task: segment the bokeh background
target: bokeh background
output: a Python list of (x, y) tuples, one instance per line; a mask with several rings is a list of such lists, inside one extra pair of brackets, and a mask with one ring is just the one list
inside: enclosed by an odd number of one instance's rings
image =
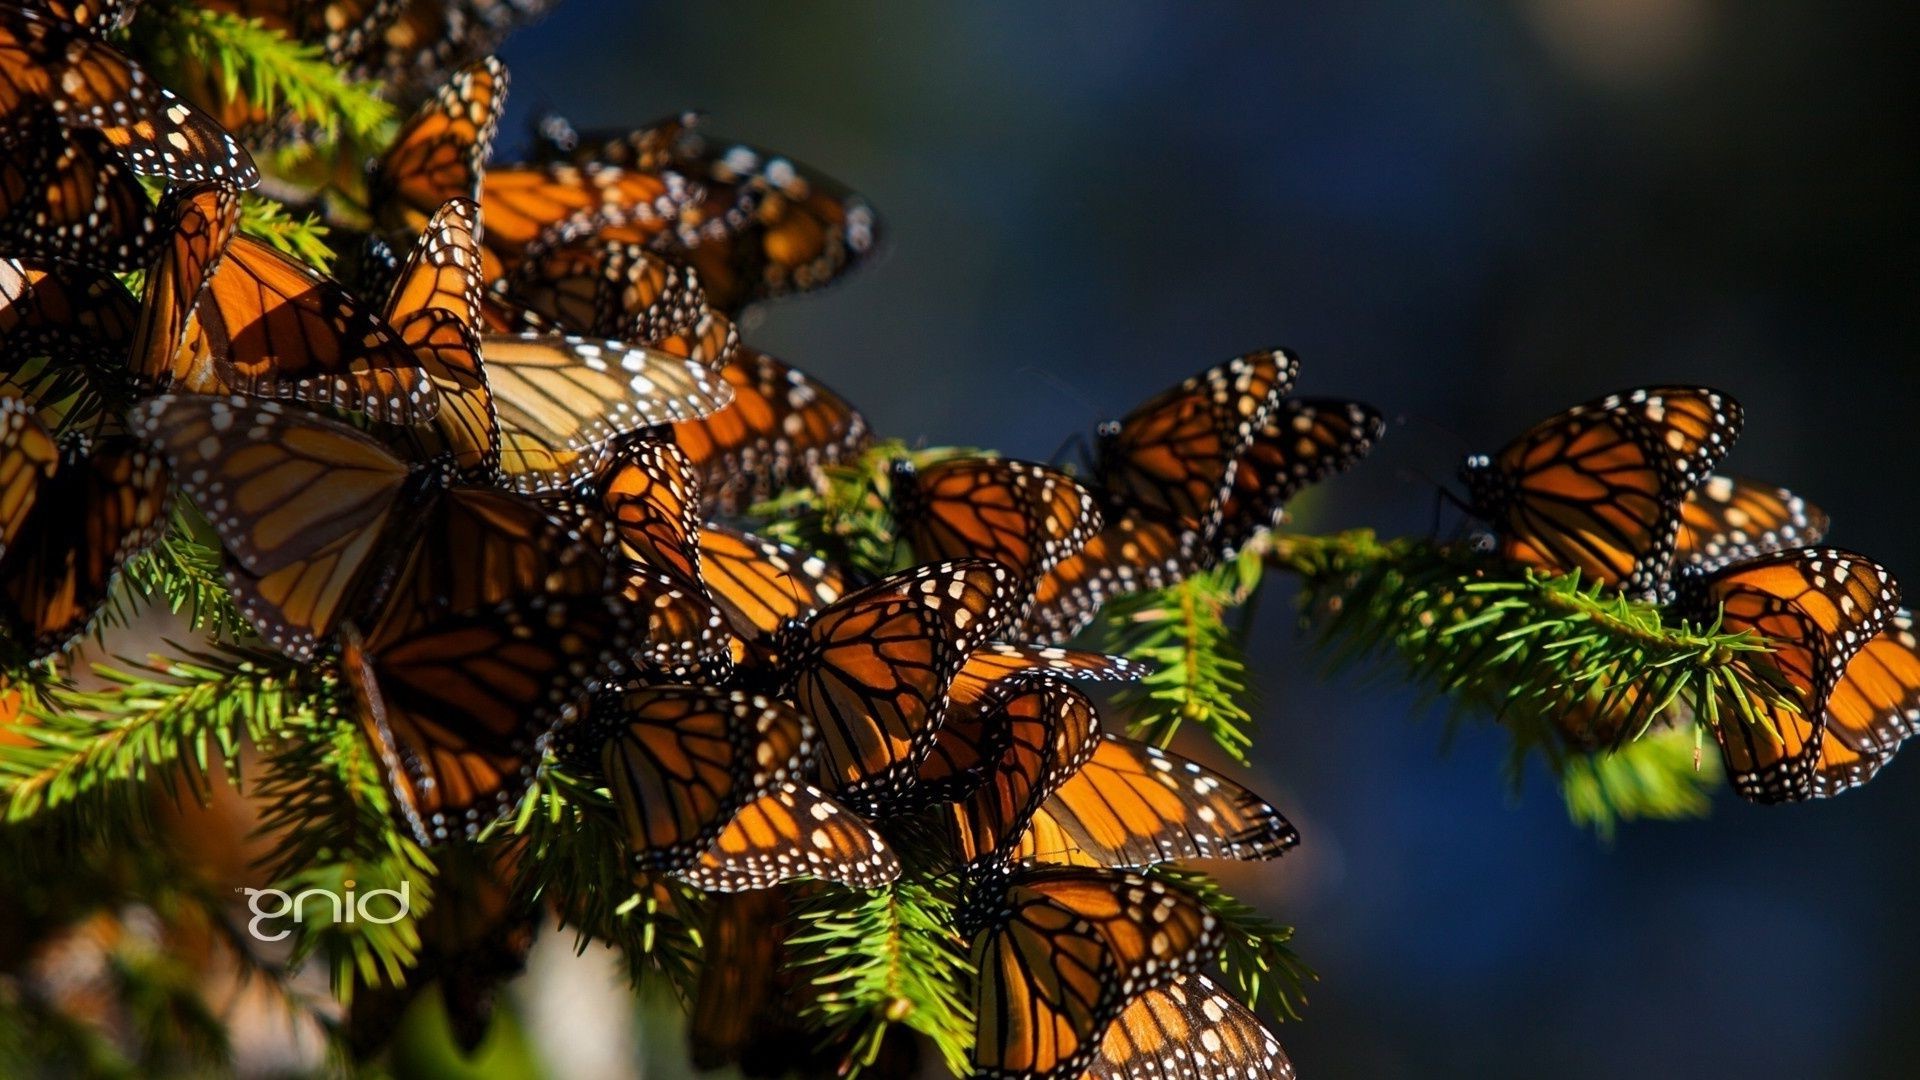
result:
[[(506, 154), (536, 113), (555, 109), (583, 125), (621, 125), (696, 106), (716, 130), (790, 152), (868, 193), (888, 225), (887, 256), (831, 293), (765, 308), (748, 339), (815, 372), (863, 406), (881, 432), (1037, 457), (1190, 371), (1250, 348), (1285, 343), (1305, 358), (1304, 391), (1365, 397), (1395, 417), (1389, 440), (1363, 468), (1300, 505), (1301, 526), (1432, 529), (1435, 481), (1551, 410), (1643, 380), (1700, 380), (1734, 392), (1750, 416), (1730, 467), (1799, 489), (1833, 513), (1837, 539), (1920, 579), (1914, 484), (1920, 296), (1920, 77), (1906, 5), (1735, 0), (1519, 0), (1509, 3), (902, 5), (570, 0), (504, 49), (513, 77)], [(1442, 751), (1443, 724), (1389, 677), (1324, 676), (1279, 598), (1267, 601), (1257, 637), (1259, 789), (1278, 801), (1306, 835), (1298, 853), (1233, 877), (1249, 896), (1299, 928), (1298, 947), (1322, 975), (1303, 1020), (1277, 1030), (1307, 1077), (1912, 1076), (1920, 1043), (1920, 921), (1915, 911), (1920, 762), (1897, 761), (1871, 787), (1831, 803), (1767, 810), (1723, 799), (1704, 822), (1631, 825), (1609, 846), (1573, 829), (1543, 773), (1516, 795), (1502, 785), (1500, 734), (1471, 726)]]

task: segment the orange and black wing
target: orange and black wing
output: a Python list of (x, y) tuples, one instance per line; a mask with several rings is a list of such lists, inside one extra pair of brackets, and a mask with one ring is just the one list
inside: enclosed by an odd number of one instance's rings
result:
[(0, 116), (18, 115), (20, 109), (47, 105), (64, 128), (96, 130), (138, 173), (158, 175), (177, 182), (217, 181), (245, 188), (258, 184), (259, 174), (248, 152), (210, 117), (154, 81), (143, 68), (92, 35), (87, 28), (45, 14), (16, 7), (0, 8)]
[(1828, 515), (1786, 489), (1724, 475), (1712, 475), (1689, 492), (1681, 508), (1681, 526), (1677, 541), (1676, 565), (1696, 565), (1707, 571), (1781, 550), (1818, 544), (1828, 531)]
[(689, 582), (702, 582), (700, 559), (700, 506), (698, 482), (685, 455), (669, 442), (635, 441), (621, 448), (600, 487), (603, 510), (613, 524), (621, 556), (629, 562), (670, 572)]
[(208, 279), (196, 313), (210, 353), (228, 389), (256, 397), (283, 399), (362, 412), (374, 420), (407, 426), (433, 420), (440, 405), (436, 387), (415, 355), (375, 310), (311, 267), (250, 236), (235, 236)]
[(1868, 641), (1847, 665), (1844, 675), (1828, 699), (1825, 731), (1812, 787), (1816, 797), (1829, 797), (1866, 783), (1892, 758), (1903, 741), (1920, 729), (1920, 637), (1916, 637), (1913, 613), (1901, 608), (1890, 615), (1885, 628)]
[(206, 353), (195, 312), (209, 283), (239, 229), (239, 195), (232, 187), (211, 182), (185, 185), (170, 190), (155, 213), (167, 237), (147, 272), (130, 361), (137, 382), (162, 392), (177, 386), (199, 392), (214, 392), (221, 385), (213, 373), (212, 357)]
[(1800, 548), (1741, 563), (1710, 574), (1691, 573), (1683, 577), (1678, 605), (1683, 616), (1705, 625), (1717, 620), (1726, 633), (1753, 632), (1772, 648), (1766, 659), (1784, 682), (1793, 711), (1768, 700), (1720, 701), (1714, 730), (1736, 792), (1757, 803), (1809, 798), (1822, 744), (1827, 705), (1857, 652), (1883, 629), (1897, 607), (1898, 589), (1890, 572), (1863, 556), (1832, 548)]
[(953, 717), (977, 716), (1007, 682), (1044, 677), (1069, 680), (1100, 681), (1137, 681), (1152, 670), (1148, 664), (1109, 654), (1050, 646), (986, 643), (972, 652), (948, 685)]
[(879, 888), (898, 878), (901, 864), (889, 845), (864, 819), (818, 790), (802, 784), (787, 784), (758, 798), (741, 808), (704, 854), (678, 876), (704, 891), (735, 892), (763, 889), (798, 878), (811, 878), (861, 889)]
[(1109, 1028), (1135, 998), (1165, 986), (1214, 960), (1224, 938), (1216, 917), (1194, 898), (1158, 880), (1119, 871), (1054, 868), (1019, 872), (1003, 884), (995, 879), (973, 903), (991, 908), (971, 952), (977, 974), (973, 1004), (977, 1027), (973, 1059), (976, 1075), (1027, 1080), (1076, 1080), (1094, 1062)]
[(7, 369), (16, 369), (20, 361), (42, 355), (56, 358), (63, 365), (74, 358), (112, 364), (126, 359), (141, 312), (137, 303), (121, 282), (111, 274), (72, 265), (39, 264), (0, 258), (0, 345)]
[(1108, 1030), (1085, 1080), (1294, 1080), (1294, 1068), (1276, 1039), (1252, 1012), (1203, 975), (1191, 973), (1135, 999)]
[[(108, 599), (115, 577), (128, 558), (157, 540), (165, 528), (171, 491), (162, 459), (127, 437), (110, 437), (88, 446), (85, 440), (71, 441), (52, 475), (41, 475), (32, 498), (0, 558), (0, 630), (31, 659), (60, 650), (85, 630)], [(38, 470), (39, 454), (28, 432), (11, 435), (5, 448), (8, 459), (19, 455), (28, 472)]]
[(151, 200), (136, 176), (99, 133), (90, 130), (62, 131), (49, 117), (29, 127), (6, 151), (8, 161), (0, 164), (0, 249), (18, 258), (59, 261), (109, 272), (124, 272), (145, 268), (160, 237)]
[(1203, 546), (1210, 544), (1221, 520), (1222, 505), (1232, 488), (1237, 462), (1282, 397), (1290, 390), (1299, 369), (1296, 358), (1278, 349), (1247, 354), (1202, 372), (1153, 397), (1119, 420), (1101, 426), (1093, 478), (1104, 493), (1109, 518), (1133, 509), (1195, 534)]
[(308, 659), (345, 619), (352, 617), (387, 546), (391, 528), (406, 506), (413, 479), (410, 469), (374, 440), (349, 427), (282, 404), (240, 397), (160, 396), (137, 407), (128, 421), (135, 432), (153, 443), (172, 466), (180, 490), (211, 523), (229, 556), (228, 577), (241, 611), (269, 645), (298, 659)]
[(493, 483), (499, 478), (501, 440), (493, 395), (483, 364), (478, 205), (468, 199), (455, 197), (439, 208), (426, 226), (405, 265), (399, 270), (384, 316), (401, 343), (411, 350), (436, 390), (440, 406), (430, 428), (408, 430), (424, 460), (446, 455), (458, 476), (475, 483)]
[(606, 230), (616, 228), (643, 242), (669, 229), (691, 196), (687, 184), (677, 174), (656, 174), (606, 167), (504, 165), (487, 169), (482, 182), (482, 203), (487, 227), (486, 244), (491, 278), (507, 277), (531, 252), (597, 237), (611, 240)]
[(1081, 550), (1104, 524), (1093, 493), (1062, 472), (1040, 464), (1000, 458), (954, 458), (918, 470), (903, 458), (892, 467), (891, 508), (914, 552), (922, 559), (985, 558), (1001, 563), (1026, 583), (1037, 580), (1061, 561)]
[(548, 248), (532, 254), (501, 283), (500, 294), (511, 304), (543, 325), (573, 333), (653, 344), (696, 323), (707, 304), (695, 276), (640, 245), (581, 243)]
[(770, 638), (790, 622), (805, 621), (851, 592), (854, 585), (848, 574), (828, 561), (788, 546), (709, 522), (699, 529), (699, 547), (703, 580), (737, 635), (754, 641)]
[(1002, 566), (979, 560), (957, 560), (905, 570), (841, 599), (806, 623), (798, 655), (792, 657), (794, 701), (822, 727), (822, 776), (831, 791), (872, 804), (883, 804), (912, 790), (918, 767), (931, 749), (947, 701), (947, 683), (976, 645), (999, 632), (1009, 614), (1011, 577)]
[[(1092, 704), (1081, 692), (1062, 682), (1035, 679), (997, 696), (996, 705), (958, 733), (952, 720), (942, 727), (940, 744), (921, 769), (923, 791), (939, 791), (938, 801), (949, 801), (956, 847), (963, 862), (972, 867), (1002, 863), (1041, 803), (1092, 754), (1099, 732)], [(971, 775), (971, 784), (956, 783)]]
[(1634, 593), (1656, 593), (1664, 589), (1674, 557), (1686, 494), (1704, 481), (1737, 437), (1743, 421), (1739, 405), (1724, 393), (1700, 387), (1660, 386), (1628, 391), (1581, 405), (1538, 424), (1492, 457), (1470, 457), (1463, 470), (1475, 511), (1492, 524), (1503, 557), (1548, 572), (1571, 573)]
[(731, 671), (732, 659), (725, 617), (700, 583), (669, 571), (628, 563), (620, 569), (620, 594), (637, 625), (634, 641), (634, 662), (649, 677), (688, 681), (698, 678), (723, 683)]
[(813, 726), (790, 705), (756, 695), (687, 686), (654, 686), (600, 695), (587, 722), (605, 739), (598, 756), (603, 776), (627, 839), (627, 851), (639, 868), (658, 871), (683, 870), (703, 855), (745, 805), (796, 777), (811, 751)]
[(1178, 755), (1118, 736), (1102, 736), (1086, 763), (1064, 781), (1036, 811), (1013, 853), (1017, 858), (1081, 866), (1140, 867), (1182, 859), (1262, 860), (1276, 858), (1298, 843), (1298, 832), (1275, 808), (1235, 781)]
[(743, 347), (719, 372), (733, 390), (733, 406), (701, 421), (675, 423), (672, 437), (700, 470), (709, 510), (736, 513), (784, 488), (811, 483), (818, 468), (848, 459), (868, 444), (872, 434), (865, 418), (838, 394), (796, 368), (763, 353)]
[(613, 341), (549, 334), (486, 335), (482, 342), (483, 360), (500, 429), (502, 483), (529, 493), (566, 490), (602, 471), (618, 438), (645, 428), (702, 419), (724, 409), (733, 398), (731, 386), (700, 363), (649, 348)]
[(1385, 420), (1375, 408), (1359, 402), (1331, 399), (1289, 398), (1279, 402), (1236, 463), (1232, 486), (1223, 505), (1221, 533), (1210, 556), (1221, 560), (1229, 557), (1254, 537), (1281, 524), (1286, 504), (1303, 488), (1348, 469), (1365, 457), (1385, 433)]
[(44, 483), (54, 474), (60, 463), (60, 449), (49, 432), (35, 418), (33, 406), (21, 397), (0, 394), (0, 560), (4, 557), (11, 542), (26, 524)]
[(1104, 603), (1116, 596), (1174, 585), (1197, 567), (1194, 537), (1160, 522), (1131, 514), (1112, 519), (1080, 552), (1067, 558), (1035, 583), (1024, 625), (1027, 632), (1039, 640), (1059, 642), (1072, 637), (1090, 624)]
[(482, 176), (506, 101), (509, 73), (498, 59), (486, 56), (455, 72), (409, 120), (374, 167), (369, 183), (369, 199), (377, 219), (385, 229), (420, 232), (447, 201), (458, 198), (477, 202), (481, 197)]

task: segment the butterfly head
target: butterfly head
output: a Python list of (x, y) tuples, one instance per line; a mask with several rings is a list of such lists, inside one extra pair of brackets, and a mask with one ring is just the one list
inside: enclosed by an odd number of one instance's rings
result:
[(1504, 504), (1512, 493), (1512, 479), (1496, 468), (1490, 456), (1483, 454), (1475, 454), (1466, 457), (1459, 468), (1458, 477), (1467, 489), (1469, 502), (1476, 513), (1482, 513)]

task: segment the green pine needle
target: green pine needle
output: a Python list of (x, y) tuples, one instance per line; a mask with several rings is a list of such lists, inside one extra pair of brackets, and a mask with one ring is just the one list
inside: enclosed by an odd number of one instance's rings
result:
[(1273, 921), (1227, 894), (1221, 886), (1202, 872), (1158, 866), (1148, 873), (1195, 897), (1213, 913), (1223, 927), (1224, 939), (1219, 967), (1244, 1003), (1280, 1019), (1300, 1019), (1300, 1008), (1306, 1004), (1305, 984), (1319, 978), (1291, 949), (1292, 928)]
[(872, 1064), (891, 1025), (901, 1024), (927, 1037), (955, 1074), (966, 1075), (975, 1025), (964, 989), (972, 985), (973, 969), (953, 928), (954, 916), (951, 882), (937, 879), (930, 881), (902, 881), (885, 890), (862, 892), (824, 887), (796, 908), (796, 932), (787, 940), (793, 969), (810, 982), (816, 992), (805, 1013), (837, 1043), (851, 1046), (843, 1075), (853, 1076)]

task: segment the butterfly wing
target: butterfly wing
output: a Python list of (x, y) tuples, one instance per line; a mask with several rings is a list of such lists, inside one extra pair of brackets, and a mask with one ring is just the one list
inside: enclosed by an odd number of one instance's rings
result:
[(1868, 641), (1849, 663), (1830, 697), (1820, 759), (1814, 776), (1815, 797), (1829, 797), (1865, 783), (1892, 757), (1903, 741), (1920, 729), (1920, 637), (1916, 636), (1912, 612), (1899, 608), (1889, 618), (1885, 629)]
[(796, 368), (763, 353), (742, 347), (719, 373), (733, 389), (733, 406), (699, 421), (675, 423), (672, 437), (700, 470), (709, 510), (736, 513), (784, 488), (812, 482), (818, 468), (849, 459), (871, 441), (868, 422), (841, 396)]
[(916, 555), (924, 559), (975, 557), (999, 562), (1027, 583), (1036, 580), (1065, 558), (1081, 550), (1104, 524), (1093, 494), (1064, 473), (1036, 463), (996, 458), (955, 458), (918, 470), (903, 460), (894, 464), (892, 502), (895, 515)]
[(853, 583), (845, 572), (825, 560), (791, 547), (709, 522), (699, 529), (699, 550), (703, 579), (736, 634), (752, 639), (766, 639), (791, 621), (804, 621), (852, 591)]
[(1194, 533), (1205, 546), (1219, 526), (1223, 502), (1232, 488), (1237, 461), (1283, 396), (1290, 390), (1298, 370), (1298, 361), (1282, 349), (1247, 354), (1198, 374), (1153, 397), (1116, 422), (1102, 427), (1094, 475), (1108, 500), (1111, 517), (1130, 507)]
[[(964, 863), (974, 866), (1003, 861), (1005, 850), (1021, 836), (1037, 807), (1088, 759), (1099, 736), (1092, 703), (1074, 687), (1047, 678), (1023, 683), (996, 698), (996, 705), (962, 732), (950, 721), (942, 728), (940, 744), (921, 770), (923, 790), (939, 793), (938, 801), (949, 801), (957, 849)], [(975, 782), (962, 786), (953, 782), (969, 775)]]
[(207, 285), (239, 229), (239, 197), (232, 188), (214, 183), (184, 185), (169, 191), (155, 214), (167, 236), (146, 276), (138, 324), (133, 334), (132, 365), (137, 380), (144, 385), (162, 391), (177, 385), (190, 389), (211, 391), (219, 386), (211, 371), (211, 358), (190, 344), (190, 324), (198, 325), (194, 314)]
[(613, 522), (622, 557), (634, 563), (665, 570), (690, 582), (701, 582), (700, 551), (699, 488), (690, 463), (673, 444), (661, 442), (635, 442), (623, 447), (601, 486), (602, 505)]
[(38, 497), (42, 484), (54, 474), (60, 462), (60, 450), (51, 436), (35, 418), (33, 407), (20, 397), (0, 395), (0, 559), (4, 559), (8, 546), (25, 525)]
[(1278, 403), (1235, 465), (1233, 484), (1223, 506), (1221, 531), (1214, 557), (1227, 559), (1260, 533), (1280, 526), (1286, 505), (1301, 489), (1348, 469), (1360, 461), (1385, 434), (1385, 421), (1376, 409), (1359, 402), (1328, 399), (1289, 398)]
[(61, 261), (109, 272), (123, 272), (146, 267), (158, 236), (152, 203), (138, 179), (99, 133), (84, 129), (65, 133), (48, 119), (19, 137), (29, 144), (8, 146), (9, 168), (44, 144), (38, 163), (23, 168), (21, 197), (4, 199), (4, 211), (0, 213), (0, 243), (15, 257)]
[(1826, 514), (1788, 490), (1730, 476), (1711, 475), (1688, 493), (1682, 508), (1676, 562), (1711, 570), (1780, 550), (1818, 544), (1830, 525)]
[(1216, 918), (1193, 898), (1157, 880), (1129, 873), (1102, 870), (1052, 869), (1018, 873), (997, 900), (990, 925), (976, 938), (971, 958), (978, 973), (973, 1004), (977, 1027), (973, 1061), (977, 1074), (1035, 1080), (1069, 1080), (1081, 1076), (1097, 1055), (1106, 1031), (1134, 998), (1164, 986), (1215, 958), (1223, 938)]
[(884, 839), (856, 814), (817, 789), (802, 784), (788, 784), (762, 796), (742, 808), (698, 861), (677, 876), (705, 891), (736, 892), (763, 889), (803, 876), (860, 889), (879, 888), (899, 878), (900, 862)]
[(1294, 1080), (1294, 1068), (1276, 1039), (1251, 1012), (1203, 975), (1191, 974), (1137, 997), (1106, 1032), (1086, 1080)]
[(370, 201), (384, 229), (420, 232), (447, 201), (458, 198), (476, 202), (481, 198), (481, 178), (504, 110), (508, 85), (507, 67), (494, 57), (484, 57), (456, 71), (406, 123), (375, 167), (369, 182)]
[(643, 347), (560, 335), (489, 335), (484, 338), (483, 356), (502, 435), (502, 470), (509, 484), (521, 491), (550, 491), (569, 487), (594, 475), (604, 466), (614, 439), (642, 428), (699, 419), (725, 408), (732, 399), (732, 388), (699, 363)]
[(1090, 540), (1082, 551), (1067, 558), (1035, 583), (1024, 625), (1027, 632), (1038, 640), (1058, 642), (1071, 638), (1090, 624), (1102, 606), (1112, 597), (1174, 585), (1194, 569), (1196, 562), (1192, 537), (1161, 523), (1131, 514), (1114, 519)]
[(610, 729), (599, 761), (627, 840), (627, 849), (639, 868), (670, 872), (686, 868), (705, 853), (745, 804), (794, 778), (810, 752), (813, 733), (810, 723), (790, 706), (755, 695), (686, 686), (654, 686), (603, 696), (594, 708), (592, 724)]
[[(41, 479), (30, 510), (0, 557), (0, 627), (33, 658), (60, 650), (83, 632), (108, 599), (114, 581), (126, 560), (158, 539), (165, 527), (171, 490), (164, 461), (129, 438), (111, 436), (84, 450), (81, 444), (70, 449), (51, 476)], [(19, 446), (31, 460), (38, 455), (19, 438), (8, 448), (10, 458)]]
[(482, 361), (482, 299), (480, 275), (478, 205), (467, 199), (455, 197), (441, 206), (426, 226), (395, 283), (384, 317), (402, 344), (411, 350), (434, 387), (441, 405), (430, 429), (410, 429), (423, 459), (446, 454), (460, 476), (482, 484), (499, 479), (501, 439), (493, 395)]
[(1063, 782), (1035, 812), (1014, 853), (1019, 858), (1081, 866), (1137, 867), (1190, 858), (1261, 860), (1276, 858), (1298, 843), (1298, 833), (1277, 810), (1237, 782), (1172, 753), (1133, 740), (1102, 735), (1086, 763)]
[(1638, 593), (1657, 591), (1665, 582), (1676, 549), (1685, 494), (1704, 481), (1739, 434), (1744, 415), (1732, 398), (1707, 388), (1663, 386), (1639, 389), (1584, 404), (1536, 425), (1491, 459), (1470, 459), (1465, 471), (1475, 510), (1494, 524), (1502, 556), (1522, 565), (1558, 573), (1579, 572), (1583, 577)]
[(124, 360), (134, 338), (134, 328), (141, 315), (138, 305), (118, 279), (107, 273), (69, 265), (25, 263), (10, 259), (0, 259), (0, 346), (10, 364), (39, 354), (58, 358), (63, 368), (68, 360), (94, 360), (106, 365)]

